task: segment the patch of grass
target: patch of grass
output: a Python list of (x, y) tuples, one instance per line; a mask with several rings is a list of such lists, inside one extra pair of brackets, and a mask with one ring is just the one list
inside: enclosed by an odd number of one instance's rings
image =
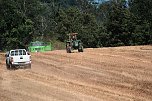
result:
[(51, 42), (53, 47), (53, 50), (61, 50), (65, 49), (65, 43), (63, 42), (57, 41), (55, 40)]

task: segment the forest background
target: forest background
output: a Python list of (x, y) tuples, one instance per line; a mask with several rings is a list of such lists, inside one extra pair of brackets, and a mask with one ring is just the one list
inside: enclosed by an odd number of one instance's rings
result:
[[(152, 44), (152, 0), (114, 0), (104, 1), (100, 4), (92, 2), (95, 0), (0, 0), (0, 50), (6, 50), (18, 48), (27, 48), (30, 42), (38, 40), (38, 41), (42, 41), (51, 42), (56, 49), (58, 44), (64, 43), (67, 38), (67, 34), (74, 32), (78, 33), (78, 38), (82, 40), (84, 47), (88, 48), (90, 47), (94, 48), (99, 47), (127, 46), (134, 45), (143, 45)], [(59, 49), (63, 47), (62, 46), (57, 48)]]

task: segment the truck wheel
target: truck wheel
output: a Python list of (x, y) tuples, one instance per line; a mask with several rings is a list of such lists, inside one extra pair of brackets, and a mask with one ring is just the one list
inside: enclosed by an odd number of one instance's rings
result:
[(31, 63), (29, 66), (29, 69), (31, 69)]
[(8, 70), (11, 70), (13, 67), (11, 63), (7, 64), (6, 62), (6, 66)]
[(13, 69), (13, 65), (11, 64), (9, 64), (9, 70), (12, 70)]
[(30, 69), (31, 69), (31, 64), (27, 65), (27, 68)]
[(6, 64), (6, 68), (9, 70), (10, 69), (8, 64)]
[(9, 65), (7, 63), (7, 59), (6, 61), (6, 68), (9, 69)]

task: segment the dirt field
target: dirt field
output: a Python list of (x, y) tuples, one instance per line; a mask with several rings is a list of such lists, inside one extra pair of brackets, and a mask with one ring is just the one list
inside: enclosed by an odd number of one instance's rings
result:
[(4, 54), (0, 53), (0, 101), (152, 101), (152, 46), (135, 46), (131, 47), (123, 47), (111, 48), (85, 49), (85, 53), (77, 53), (75, 50), (75, 53), (68, 54), (63, 50), (54, 51), (43, 53), (32, 53), (32, 69), (7, 70), (5, 66), (5, 59)]

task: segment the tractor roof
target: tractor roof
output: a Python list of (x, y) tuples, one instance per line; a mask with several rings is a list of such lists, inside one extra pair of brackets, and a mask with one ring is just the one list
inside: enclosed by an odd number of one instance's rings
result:
[(77, 33), (70, 33), (66, 35), (70, 36), (73, 36), (79, 34)]

